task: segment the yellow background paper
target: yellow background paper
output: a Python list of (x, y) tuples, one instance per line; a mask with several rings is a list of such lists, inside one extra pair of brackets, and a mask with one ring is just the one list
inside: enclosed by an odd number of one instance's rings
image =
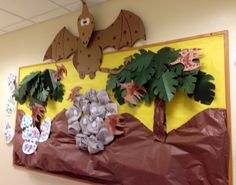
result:
[[(144, 48), (155, 52), (164, 47), (171, 47), (176, 49), (195, 48), (202, 48), (201, 53), (205, 56), (200, 60), (202, 65), (201, 70), (214, 76), (214, 83), (216, 86), (216, 95), (213, 103), (209, 106), (201, 104), (189, 98), (184, 94), (178, 92), (175, 98), (171, 102), (166, 104), (167, 130), (169, 131), (178, 127), (183, 124), (196, 114), (205, 109), (210, 107), (219, 108), (226, 108), (225, 89), (225, 83), (224, 42), (224, 34), (218, 34), (220, 35), (209, 36), (202, 38), (191, 39), (186, 41), (180, 41), (169, 44), (158, 44), (155, 46), (148, 46)], [(99, 90), (106, 88), (107, 74), (105, 73), (97, 72), (95, 80), (91, 80), (87, 77), (83, 80), (80, 79), (71, 61), (64, 61), (62, 62), (68, 70), (68, 75), (62, 81), (66, 88), (64, 99), (62, 103), (56, 102), (50, 100), (47, 107), (46, 117), (54, 118), (57, 114), (65, 108), (68, 108), (72, 103), (67, 100), (71, 89), (75, 86), (79, 86), (83, 87), (82, 94), (92, 88)], [(126, 104), (122, 106), (119, 106), (119, 112), (122, 113), (126, 112), (132, 114), (143, 122), (148, 128), (152, 130), (153, 123), (154, 109), (153, 104), (148, 106), (148, 105), (143, 104), (134, 109), (129, 108)], [(124, 62), (124, 58), (138, 52), (138, 49), (133, 49), (129, 50), (104, 54), (102, 67), (114, 68), (117, 67)], [(34, 71), (48, 69), (55, 69), (55, 63), (43, 64), (32, 66), (28, 66), (20, 68), (19, 75), (20, 82), (27, 74)], [(22, 109), (29, 114), (31, 113), (28, 107), (28, 103), (22, 105), (18, 105), (18, 109)]]

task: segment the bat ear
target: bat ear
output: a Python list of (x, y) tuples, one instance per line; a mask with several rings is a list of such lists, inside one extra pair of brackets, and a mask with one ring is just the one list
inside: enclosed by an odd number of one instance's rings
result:
[(81, 43), (82, 43), (85, 48), (87, 48), (88, 45), (91, 37), (94, 30), (95, 25), (94, 22), (94, 18), (90, 12), (89, 11), (86, 2), (83, 0), (80, 1), (84, 4), (83, 5), (82, 14), (79, 16), (78, 21), (78, 29)]

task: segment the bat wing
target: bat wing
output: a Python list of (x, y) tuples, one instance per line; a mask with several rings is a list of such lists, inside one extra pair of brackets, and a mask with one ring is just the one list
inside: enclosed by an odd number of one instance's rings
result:
[(44, 55), (44, 60), (51, 59), (58, 61), (60, 60), (69, 58), (71, 55), (77, 51), (78, 41), (78, 37), (72, 35), (65, 27), (61, 29), (56, 36), (46, 52), (45, 57)]
[(102, 49), (104, 49), (108, 47), (112, 47), (116, 49), (120, 49), (124, 47), (132, 47), (135, 43), (137, 41), (141, 39), (146, 39), (146, 36), (144, 26), (142, 20), (138, 16), (131, 12), (126, 10), (121, 10), (120, 14), (114, 22), (113, 24), (112, 24), (107, 28), (103, 30), (99, 30), (94, 32), (93, 39), (93, 41), (97, 43)]

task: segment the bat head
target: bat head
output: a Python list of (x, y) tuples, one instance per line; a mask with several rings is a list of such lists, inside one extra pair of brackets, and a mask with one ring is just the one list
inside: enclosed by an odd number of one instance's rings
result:
[(85, 48), (87, 48), (91, 37), (94, 29), (95, 24), (94, 23), (94, 18), (90, 12), (89, 11), (87, 5), (84, 0), (81, 0), (83, 4), (82, 14), (79, 16), (78, 21), (78, 25), (79, 37), (81, 42)]

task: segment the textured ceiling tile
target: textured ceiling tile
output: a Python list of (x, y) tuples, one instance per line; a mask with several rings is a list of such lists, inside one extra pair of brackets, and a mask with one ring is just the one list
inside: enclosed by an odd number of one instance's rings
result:
[(9, 32), (17, 30), (31, 25), (34, 23), (24, 20), (26, 21), (22, 21), (17, 23), (10, 26), (8, 26), (2, 29), (4, 31)]
[[(79, 2), (75, 3), (65, 6), (65, 7), (71, 11), (81, 10), (82, 9), (82, 5), (81, 1), (77, 1)], [(97, 4), (102, 3), (108, 0), (88, 0), (85, 2), (89, 5), (87, 6), (93, 6)]]
[(62, 6), (68, 5), (74, 3), (75, 3), (81, 0), (50, 0)]
[(4, 11), (0, 10), (0, 29), (7, 26), (11, 25), (18, 22), (22, 21), (23, 19), (20, 18), (14, 15), (8, 13)]
[(8, 11), (21, 16), (25, 18), (28, 18), (36, 16), (47, 12), (54, 9), (58, 8), (58, 6), (51, 2), (47, 0), (0, 0), (0, 5), (1, 9), (4, 9)]
[(60, 16), (64, 15), (68, 13), (68, 11), (62, 8), (58, 8), (60, 9), (57, 9), (53, 11), (51, 11), (45, 14), (32, 18), (31, 20), (35, 22), (40, 22), (50, 19)]

